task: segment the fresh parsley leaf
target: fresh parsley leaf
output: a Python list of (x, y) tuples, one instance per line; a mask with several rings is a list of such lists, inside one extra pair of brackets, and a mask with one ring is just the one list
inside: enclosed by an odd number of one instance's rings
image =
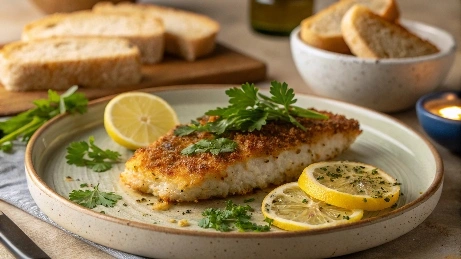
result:
[(122, 200), (122, 196), (118, 195), (113, 192), (103, 192), (99, 191), (99, 184), (94, 187), (94, 190), (73, 190), (69, 195), (69, 199), (74, 202), (78, 204), (91, 209), (96, 207), (97, 205), (101, 205), (107, 207), (114, 207), (118, 200)]
[(237, 147), (237, 143), (229, 139), (225, 138), (220, 138), (216, 139), (207, 140), (209, 139), (203, 139), (194, 144), (191, 145), (187, 147), (181, 151), (181, 154), (188, 155), (193, 155), (193, 154), (209, 152), (215, 155), (220, 154), (218, 153), (233, 152)]
[(235, 204), (230, 199), (226, 203), (226, 209), (219, 209), (211, 208), (205, 209), (202, 213), (203, 218), (199, 221), (198, 225), (203, 228), (212, 228), (224, 232), (230, 231), (236, 228), (240, 231), (247, 231), (264, 232), (269, 231), (273, 220), (265, 220), (269, 225), (258, 225), (250, 221), (252, 215), (248, 213), (254, 210), (248, 205), (243, 206)]
[(108, 170), (112, 167), (112, 163), (117, 163), (121, 155), (118, 152), (110, 150), (102, 150), (101, 148), (94, 144), (94, 137), (90, 135), (89, 139), (89, 143), (85, 142), (86, 141), (72, 142), (67, 148), (67, 152), (66, 159), (68, 164), (79, 166), (81, 167), (84, 166), (91, 168), (94, 172), (103, 172)]
[(210, 126), (210, 124), (206, 125), (201, 125), (199, 122), (192, 120), (190, 124), (189, 125), (185, 125), (181, 127), (177, 127), (174, 131), (174, 134), (177, 136), (185, 136), (197, 131), (211, 131), (207, 129), (207, 126)]
[(13, 146), (13, 145), (12, 141), (7, 141), (3, 142), (0, 146), (0, 150), (4, 151), (5, 152), (10, 152), (12, 150)]
[(270, 88), (271, 97), (261, 94), (254, 84), (245, 83), (239, 88), (232, 88), (227, 90), (226, 93), (229, 97), (229, 106), (225, 107), (219, 107), (213, 110), (209, 110), (205, 114), (209, 116), (217, 116), (219, 119), (203, 124), (193, 122), (192, 124), (179, 127), (175, 130), (175, 134), (179, 136), (184, 136), (196, 132), (205, 131), (220, 135), (227, 131), (249, 131), (260, 130), (263, 126), (267, 124), (267, 121), (278, 120), (289, 122), (304, 130), (306, 129), (296, 119), (296, 117), (301, 117), (317, 119), (326, 119), (329, 117), (317, 112), (292, 105), (296, 103), (295, 94), (293, 89), (289, 88), (287, 84), (273, 81)]
[(252, 202), (256, 199), (254, 198), (248, 198), (250, 199), (246, 199), (245, 198), (244, 203)]
[(297, 100), (293, 98), (295, 97), (294, 90), (290, 88), (288, 88), (288, 86), (285, 82), (281, 83), (276, 81), (271, 82), (272, 87), (270, 88), (270, 92), (272, 95), (271, 100), (275, 103), (282, 105), (286, 110), (289, 110), (290, 105), (296, 103)]
[(76, 92), (78, 88), (77, 86), (73, 86), (60, 96), (58, 93), (52, 90), (48, 90), (48, 99), (42, 99), (33, 101), (35, 107), (29, 110), (21, 113), (5, 121), (0, 122), (0, 130), (2, 133), (0, 140), (0, 150), (7, 152), (11, 150), (13, 146), (12, 140), (13, 141), (18, 139), (24, 142), (28, 142), (33, 133), (46, 122), (57, 115), (67, 112), (72, 114), (77, 113), (83, 114), (87, 109), (88, 99), (81, 93)]
[(230, 97), (229, 102), (234, 108), (241, 108), (245, 109), (247, 107), (251, 107), (257, 104), (258, 100), (258, 92), (257, 87), (256, 89), (252, 83), (251, 85), (247, 83), (242, 85), (240, 89), (236, 88), (227, 89), (226, 94)]

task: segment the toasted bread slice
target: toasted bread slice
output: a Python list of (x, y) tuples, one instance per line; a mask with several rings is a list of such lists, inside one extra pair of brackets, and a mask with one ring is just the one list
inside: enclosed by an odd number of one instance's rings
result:
[(384, 58), (401, 58), (422, 56), (436, 53), (439, 51), (436, 46), (412, 33), (400, 25), (392, 23), (373, 13), (367, 8), (360, 5), (356, 5), (350, 9), (343, 18), (341, 26), (343, 36), (352, 53), (357, 57), (381, 59)]
[(166, 32), (166, 52), (183, 58), (189, 61), (193, 61), (200, 57), (210, 54), (215, 49), (215, 39), (220, 27), (218, 23), (212, 19), (206, 16), (182, 10), (166, 7), (149, 4), (134, 4), (126, 2), (115, 5), (109, 2), (104, 2), (96, 4), (92, 10), (99, 13), (124, 13), (143, 14), (159, 18), (163, 21)]
[(162, 21), (150, 16), (124, 14), (106, 14), (96, 13), (89, 11), (80, 11), (71, 13), (57, 13), (32, 22), (25, 26), (22, 33), (22, 39), (26, 40), (55, 37), (119, 37), (127, 39), (138, 47), (141, 53), (142, 62), (151, 64), (156, 63), (162, 60), (164, 52), (164, 27)]
[(308, 44), (315, 47), (329, 51), (348, 54), (351, 53), (343, 38), (341, 31), (341, 21), (343, 16), (350, 8), (356, 4), (360, 4), (365, 6), (388, 21), (396, 21), (399, 17), (399, 12), (397, 4), (395, 0), (342, 0), (329, 6), (316, 14), (305, 19), (301, 23), (301, 30), (300, 35), (302, 40)]
[(139, 83), (142, 78), (140, 56), (138, 48), (125, 39), (113, 38), (49, 38), (29, 41), (19, 41), (5, 45), (0, 51), (0, 80), (6, 90), (13, 91), (44, 90), (52, 89), (61, 90), (67, 89), (73, 85), (92, 88), (107, 87), (114, 87)]

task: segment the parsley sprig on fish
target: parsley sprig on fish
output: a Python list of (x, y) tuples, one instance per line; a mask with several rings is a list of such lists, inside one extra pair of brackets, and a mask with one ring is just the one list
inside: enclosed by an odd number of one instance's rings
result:
[[(311, 110), (292, 105), (296, 103), (294, 89), (288, 88), (288, 84), (273, 81), (269, 91), (271, 95), (270, 97), (260, 93), (254, 84), (245, 83), (239, 88), (232, 88), (227, 90), (226, 93), (230, 98), (228, 107), (221, 107), (207, 111), (204, 115), (213, 116), (218, 119), (203, 124), (193, 120), (191, 124), (179, 127), (175, 131), (175, 135), (180, 136), (185, 136), (195, 132), (210, 132), (216, 135), (220, 135), (228, 131), (234, 131), (251, 132), (255, 130), (259, 130), (270, 121), (279, 120), (289, 122), (302, 129), (306, 130), (304, 126), (297, 121), (295, 117), (300, 117), (318, 119), (328, 119), (327, 115)], [(183, 150), (183, 154), (191, 155), (198, 152), (194, 150), (205, 150), (203, 149), (195, 148), (196, 143)], [(232, 152), (238, 147), (235, 145), (230, 149), (223, 149), (218, 153), (225, 152)], [(213, 140), (207, 140), (213, 145), (220, 144)]]
[(270, 88), (271, 97), (261, 94), (254, 84), (244, 83), (241, 88), (232, 88), (227, 90), (226, 93), (230, 98), (228, 107), (219, 107), (213, 110), (206, 111), (205, 115), (212, 116), (217, 116), (217, 120), (203, 124), (193, 120), (191, 124), (179, 127), (175, 131), (175, 135), (182, 136), (188, 135), (194, 132), (209, 132), (220, 135), (227, 131), (236, 131), (251, 132), (255, 130), (260, 130), (268, 121), (279, 120), (289, 122), (302, 129), (305, 130), (304, 126), (299, 123), (295, 117), (300, 117), (318, 119), (328, 119), (326, 115), (311, 110), (292, 105), (297, 102), (293, 89), (289, 88), (287, 84), (273, 81)]
[(209, 152), (215, 155), (226, 152), (232, 152), (236, 150), (237, 144), (233, 141), (226, 138), (220, 138), (216, 139), (208, 140), (203, 139), (194, 144), (187, 147), (187, 148), (183, 149), (181, 153), (187, 155), (193, 154), (196, 153), (202, 153)]

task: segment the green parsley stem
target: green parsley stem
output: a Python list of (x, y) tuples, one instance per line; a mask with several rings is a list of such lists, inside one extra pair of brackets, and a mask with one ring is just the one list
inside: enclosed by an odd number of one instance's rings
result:
[(45, 121), (42, 119), (36, 116), (34, 116), (32, 120), (28, 123), (20, 128), (12, 132), (0, 139), (0, 145), (1, 145), (6, 142), (15, 140), (16, 138), (25, 132), (26, 132), (32, 129), (37, 129), (42, 125), (43, 125)]

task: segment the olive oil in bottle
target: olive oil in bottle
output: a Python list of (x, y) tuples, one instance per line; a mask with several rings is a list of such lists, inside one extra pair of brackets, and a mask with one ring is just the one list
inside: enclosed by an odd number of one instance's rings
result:
[(313, 14), (313, 4), (314, 0), (250, 0), (250, 14), (251, 26), (254, 31), (271, 35), (288, 36), (294, 28), (298, 26), (302, 20)]

